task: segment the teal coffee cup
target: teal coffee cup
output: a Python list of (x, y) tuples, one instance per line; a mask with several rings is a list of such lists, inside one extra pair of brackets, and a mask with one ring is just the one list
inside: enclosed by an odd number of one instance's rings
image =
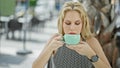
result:
[(64, 40), (64, 41), (66, 44), (73, 45), (79, 44), (80, 40), (80, 34), (66, 34), (63, 36)]

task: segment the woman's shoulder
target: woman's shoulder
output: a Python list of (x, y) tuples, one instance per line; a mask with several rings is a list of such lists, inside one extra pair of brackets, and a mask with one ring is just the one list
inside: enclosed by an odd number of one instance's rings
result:
[(96, 39), (98, 38), (92, 37), (86, 40), (86, 42), (91, 46), (101, 46), (98, 40)]
[(98, 42), (97, 38), (93, 37), (86, 39), (87, 42)]
[(98, 38), (92, 37), (90, 38), (86, 41), (91, 48), (97, 53), (100, 53), (102, 51), (102, 47), (98, 40), (96, 39)]

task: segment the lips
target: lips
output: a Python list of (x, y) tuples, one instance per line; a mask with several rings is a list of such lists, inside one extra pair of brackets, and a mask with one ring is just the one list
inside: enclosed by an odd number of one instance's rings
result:
[(68, 34), (77, 34), (75, 32), (71, 32)]

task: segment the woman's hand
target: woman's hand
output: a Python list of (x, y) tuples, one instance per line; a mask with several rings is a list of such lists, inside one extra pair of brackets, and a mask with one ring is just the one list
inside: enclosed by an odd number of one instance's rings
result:
[(87, 56), (89, 59), (94, 55), (96, 55), (96, 54), (90, 46), (85, 42), (81, 41), (80, 44), (76, 45), (72, 45), (68, 46), (67, 47), (74, 50), (80, 54), (83, 55)]
[(46, 64), (51, 56), (52, 52), (53, 53), (55, 52), (53, 51), (57, 49), (64, 44), (63, 43), (61, 40), (62, 40), (62, 36), (59, 34), (55, 34), (55, 36), (54, 34), (48, 42), (47, 45), (46, 45), (41, 53), (38, 58), (34, 61), (33, 66), (33, 68), (44, 68)]
[(56, 34), (50, 39), (49, 43), (47, 47), (48, 47), (52, 50), (54, 51), (58, 49), (59, 47), (63, 46), (64, 43), (62, 41), (62, 35), (58, 34)]

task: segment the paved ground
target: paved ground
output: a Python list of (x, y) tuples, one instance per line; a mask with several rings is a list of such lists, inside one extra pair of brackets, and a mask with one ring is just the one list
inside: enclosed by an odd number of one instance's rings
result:
[[(57, 32), (57, 26), (56, 28), (57, 23), (56, 23), (57, 21), (55, 17), (54, 19), (46, 22), (45, 23), (44, 27), (46, 28), (44, 28), (42, 27), (42, 31), (40, 31), (41, 27), (40, 29), (38, 26), (38, 30), (37, 32), (35, 31), (27, 32), (26, 36), (27, 35), (26, 39), (27, 37), (27, 40), (25, 44), (26, 48), (26, 50), (32, 51), (32, 53), (30, 54), (25, 55), (21, 55), (15, 54), (21, 50), (23, 50), (23, 41), (18, 40), (14, 40), (6, 39), (5, 37), (5, 33), (2, 37), (0, 47), (0, 68), (32, 68), (32, 64), (34, 60), (35, 60), (42, 50), (44, 46), (46, 41), (51, 37), (51, 35)], [(15, 33), (15, 37), (18, 38), (19, 38), (18, 35), (19, 37), (19, 32), (16, 31)], [(40, 24), (40, 27), (43, 26), (44, 25)], [(22, 36), (23, 39), (23, 33), (21, 34)]]

